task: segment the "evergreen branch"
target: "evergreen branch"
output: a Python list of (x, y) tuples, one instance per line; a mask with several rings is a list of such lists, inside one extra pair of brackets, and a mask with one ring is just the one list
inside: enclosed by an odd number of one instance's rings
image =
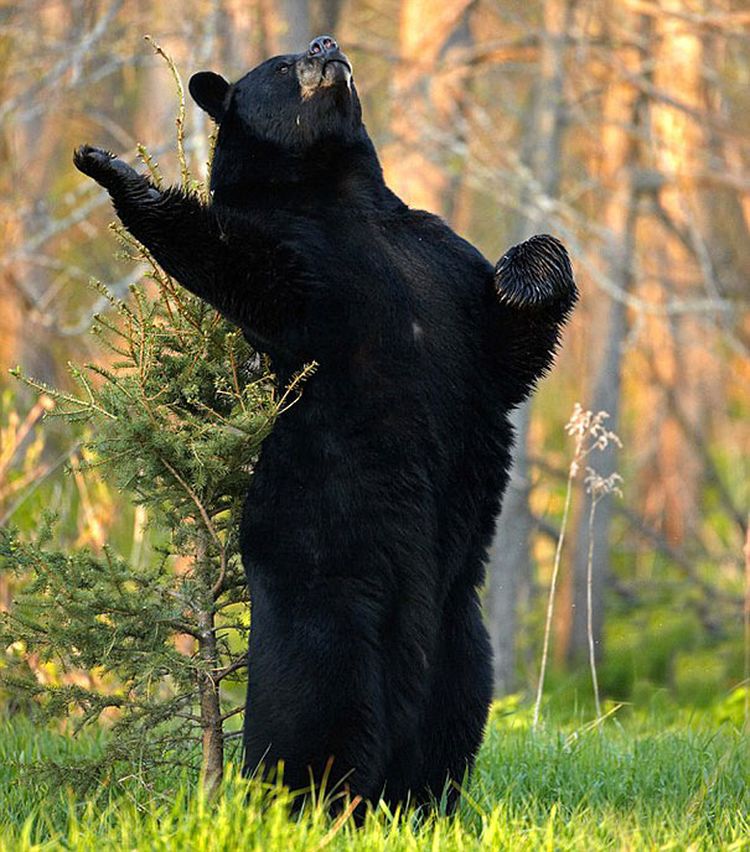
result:
[(157, 188), (161, 189), (163, 185), (163, 177), (160, 172), (158, 164), (147, 149), (142, 143), (138, 143), (136, 147), (139, 156), (148, 170), (151, 179)]
[[(91, 279), (91, 287), (102, 296), (118, 314), (126, 316), (131, 313), (125, 301), (119, 298), (105, 285), (97, 279)], [(113, 223), (109, 226), (110, 230), (117, 234), (117, 225)], [(124, 337), (126, 336), (113, 327), (112, 331), (117, 333)]]
[[(128, 340), (128, 335), (126, 334), (112, 322), (100, 314), (95, 314), (92, 318), (95, 324), (104, 328), (112, 334), (121, 338), (126, 341)], [(127, 353), (123, 350), (115, 348), (109, 341), (107, 345), (123, 357), (127, 357)]]
[(200, 717), (194, 714), (181, 712), (177, 712), (173, 714), (175, 718), (180, 718), (193, 723), (197, 725), (201, 725), (201, 721)]
[(241, 713), (245, 710), (245, 705), (240, 705), (227, 712), (221, 715), (220, 719), (223, 723), (230, 718)]
[(160, 461), (167, 469), (183, 488), (190, 497), (198, 509), (206, 529), (214, 540), (219, 549), (220, 561), (220, 569), (219, 576), (212, 589), (212, 594), (215, 601), (221, 591), (226, 571), (227, 562), (226, 557), (226, 551), (203, 504), (190, 486), (180, 475), (173, 466), (162, 457), (158, 457)]
[(276, 407), (276, 414), (279, 415), (289, 410), (292, 406), (298, 402), (301, 396), (301, 389), (297, 394), (290, 402), (286, 402), (291, 395), (298, 387), (302, 382), (315, 372), (318, 366), (317, 362), (313, 361), (305, 365), (302, 370), (298, 371), (293, 377), (285, 389)]
[(95, 399), (93, 391), (84, 373), (75, 365), (68, 360), (67, 365), (68, 369), (71, 375), (79, 384), (82, 387), (88, 398), (89, 405), (95, 405)]
[(115, 387), (129, 398), (134, 399), (131, 393), (114, 373), (102, 366), (91, 363), (87, 363), (83, 366), (88, 370), (104, 379), (111, 385)]
[[(99, 414), (111, 420), (118, 420), (117, 416), (108, 411), (95, 403), (93, 396), (89, 392), (90, 398), (89, 404), (75, 396), (53, 388), (44, 382), (32, 379), (22, 374), (19, 367), (8, 371), (12, 376), (41, 394), (45, 394), (63, 405), (76, 406), (72, 410), (61, 407), (60, 412), (52, 411), (46, 412), (45, 417), (60, 417), (75, 418), (82, 414), (91, 417), (94, 413)], [(73, 377), (78, 379), (81, 373), (73, 365), (69, 363)]]
[(245, 656), (242, 656), (219, 671), (214, 674), (213, 678), (216, 683), (220, 682), (229, 675), (247, 666), (247, 660)]
[(162, 57), (166, 62), (173, 77), (178, 92), (178, 113), (175, 121), (176, 125), (176, 137), (178, 156), (181, 170), (182, 184), (187, 191), (190, 187), (191, 177), (187, 163), (185, 151), (184, 129), (185, 123), (185, 98), (184, 89), (180, 75), (173, 60), (149, 34), (143, 38), (149, 43), (156, 53)]

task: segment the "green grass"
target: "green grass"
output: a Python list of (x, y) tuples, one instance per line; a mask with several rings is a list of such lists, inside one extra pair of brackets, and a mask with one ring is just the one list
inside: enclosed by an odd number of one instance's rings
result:
[(0, 729), (0, 849), (155, 850), (261, 850), (330, 849), (334, 850), (571, 849), (750, 849), (750, 753), (747, 738), (731, 725), (673, 715), (671, 719), (629, 714), (620, 721), (609, 718), (602, 728), (559, 722), (532, 733), (525, 710), (507, 714), (497, 707), (470, 786), (455, 817), (427, 817), (418, 813), (389, 814), (383, 808), (368, 816), (362, 828), (330, 821), (320, 807), (290, 821), (284, 792), (269, 794), (232, 777), (215, 803), (206, 803), (191, 784), (166, 783), (162, 791), (149, 791), (135, 779), (122, 785), (97, 786), (84, 799), (30, 770), (41, 757), (62, 763), (97, 751), (102, 741), (90, 736), (74, 740), (47, 732), (35, 734), (29, 722), (8, 723)]

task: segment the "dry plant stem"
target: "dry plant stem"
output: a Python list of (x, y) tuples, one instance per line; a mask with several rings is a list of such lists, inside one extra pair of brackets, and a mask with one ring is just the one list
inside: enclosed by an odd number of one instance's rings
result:
[[(69, 371), (74, 380), (80, 379), (83, 387), (89, 397), (89, 401), (84, 401), (73, 395), (68, 393), (57, 391), (44, 382), (34, 380), (22, 375), (19, 369), (10, 370), (10, 374), (43, 396), (51, 397), (58, 406), (57, 410), (47, 412), (47, 416), (74, 416), (79, 414), (83, 416), (94, 412), (109, 419), (116, 420), (116, 416), (95, 403), (91, 394), (90, 386), (83, 384), (84, 378), (81, 372), (68, 362)], [(66, 410), (65, 405), (71, 406)]]
[(597, 674), (596, 668), (595, 647), (593, 631), (592, 577), (593, 573), (593, 555), (594, 539), (593, 532), (595, 512), (598, 501), (592, 494), (588, 525), (587, 583), (587, 633), (589, 649), (589, 657), (595, 703), (596, 717), (598, 721), (601, 717), (601, 708)]
[(8, 440), (4, 447), (0, 439), (0, 480), (4, 479), (7, 470), (14, 456), (29, 434), (42, 417), (45, 411), (54, 407), (54, 401), (48, 397), (43, 395), (28, 412), (20, 426), (13, 427), (9, 424), (8, 433), (2, 437)]
[(552, 620), (554, 612), (554, 604), (561, 557), (572, 494), (572, 485), (577, 469), (577, 459), (581, 445), (577, 443), (576, 452), (576, 457), (571, 464), (568, 477), (563, 516), (557, 543), (547, 606), (542, 657), (534, 709), (532, 727), (534, 729), (538, 726), (543, 690), (548, 658)]
[(324, 849), (337, 835), (362, 801), (362, 797), (358, 795), (351, 800), (343, 812), (339, 815), (329, 831), (315, 848), (315, 852)]
[(43, 483), (60, 468), (63, 463), (71, 458), (81, 447), (80, 442), (76, 442), (69, 448), (64, 451), (45, 467), (35, 471), (35, 477), (33, 482), (28, 489), (22, 492), (18, 497), (0, 517), (0, 527), (4, 527), (15, 513), (32, 494), (36, 492)]
[[(572, 484), (578, 473), (584, 459), (595, 450), (603, 450), (611, 443), (622, 446), (619, 437), (605, 427), (605, 422), (609, 415), (604, 411), (600, 411), (595, 414), (576, 403), (570, 419), (565, 428), (566, 433), (575, 438), (575, 450), (569, 469), (563, 515), (555, 555), (547, 607), (541, 665), (533, 716), (532, 729), (536, 728), (538, 724), (547, 665), (555, 597), (562, 549), (564, 542), (572, 494)], [(596, 481), (591, 484), (592, 502), (598, 499), (593, 487), (600, 488), (602, 493), (620, 492), (616, 485), (622, 478), (616, 473), (605, 479), (597, 476), (593, 470), (589, 469), (589, 478), (595, 475)], [(588, 586), (589, 612), (589, 635), (591, 635), (591, 552), (589, 558)], [(592, 663), (597, 709), (597, 715), (601, 716), (600, 712), (596, 674)]]

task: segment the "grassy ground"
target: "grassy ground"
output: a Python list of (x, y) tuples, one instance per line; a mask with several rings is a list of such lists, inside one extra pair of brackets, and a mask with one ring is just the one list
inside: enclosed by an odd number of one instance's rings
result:
[(177, 792), (148, 793), (134, 781), (130, 791), (104, 787), (84, 800), (27, 770), (42, 755), (57, 761), (98, 747), (95, 738), (72, 741), (51, 733), (35, 734), (29, 723), (7, 723), (0, 731), (0, 850), (53, 849), (221, 850), (404, 849), (573, 850), (604, 849), (750, 849), (750, 752), (747, 739), (733, 726), (687, 718), (627, 717), (607, 720), (601, 729), (561, 722), (532, 733), (526, 712), (505, 714), (500, 707), (494, 713), (476, 771), (457, 815), (452, 818), (375, 811), (358, 830), (348, 821), (331, 822), (319, 808), (293, 821), (287, 817), (284, 795), (264, 796), (231, 779), (216, 803), (205, 803), (191, 784), (176, 785)]

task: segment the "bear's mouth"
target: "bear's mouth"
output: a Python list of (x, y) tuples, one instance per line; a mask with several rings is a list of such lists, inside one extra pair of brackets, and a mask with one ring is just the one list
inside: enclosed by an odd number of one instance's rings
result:
[(325, 61), (324, 66), (324, 70), (331, 65), (343, 65), (349, 75), (353, 74), (352, 73), (352, 69), (350, 64), (347, 59), (342, 56), (334, 58)]
[(302, 99), (306, 100), (322, 89), (343, 85), (350, 89), (352, 77), (352, 68), (346, 56), (338, 50), (324, 59), (306, 56), (297, 62), (297, 76), (301, 89)]
[(342, 58), (334, 58), (324, 62), (321, 85), (326, 85), (329, 80), (332, 85), (338, 82), (344, 82), (349, 85), (352, 75), (352, 70), (350, 64)]

